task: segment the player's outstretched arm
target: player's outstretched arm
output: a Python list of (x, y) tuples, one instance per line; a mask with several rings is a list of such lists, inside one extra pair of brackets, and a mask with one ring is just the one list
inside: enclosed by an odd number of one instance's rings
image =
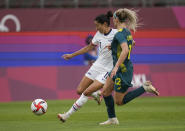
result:
[(90, 44), (86, 46), (75, 52), (71, 54), (65, 54), (61, 57), (64, 58), (66, 60), (68, 60), (78, 55), (80, 55), (86, 53), (94, 48), (94, 45), (92, 44)]

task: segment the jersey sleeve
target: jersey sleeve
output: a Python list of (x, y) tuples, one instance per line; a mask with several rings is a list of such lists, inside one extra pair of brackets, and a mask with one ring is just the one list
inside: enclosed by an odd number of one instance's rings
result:
[(117, 41), (121, 44), (125, 42), (127, 42), (126, 36), (122, 33), (120, 32), (119, 31), (116, 35), (116, 37)]
[(99, 34), (98, 36), (99, 33), (97, 31), (92, 40), (92, 44), (97, 46), (99, 43), (98, 42), (98, 38)]

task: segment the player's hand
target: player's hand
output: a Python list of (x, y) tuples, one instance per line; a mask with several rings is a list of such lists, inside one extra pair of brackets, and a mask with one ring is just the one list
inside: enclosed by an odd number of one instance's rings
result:
[(111, 78), (112, 78), (116, 75), (118, 68), (119, 67), (114, 67), (111, 73)]
[(107, 48), (110, 50), (111, 50), (111, 44), (106, 46), (104, 47)]
[(61, 57), (64, 58), (66, 60), (68, 60), (72, 58), (74, 56), (71, 54), (65, 54)]

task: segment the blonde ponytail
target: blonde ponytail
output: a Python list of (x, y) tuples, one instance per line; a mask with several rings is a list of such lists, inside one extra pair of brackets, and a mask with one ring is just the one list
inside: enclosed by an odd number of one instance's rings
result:
[(120, 22), (123, 23), (121, 22), (125, 22), (127, 26), (128, 29), (129, 27), (129, 29), (134, 31), (134, 33), (139, 25), (138, 22), (138, 17), (137, 12), (139, 12), (133, 9), (129, 9), (125, 8), (123, 9), (118, 9), (115, 13), (116, 17), (118, 17)]

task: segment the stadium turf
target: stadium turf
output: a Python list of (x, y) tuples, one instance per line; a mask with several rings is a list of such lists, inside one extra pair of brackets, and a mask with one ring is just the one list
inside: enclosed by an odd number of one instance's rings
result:
[(30, 109), (31, 102), (18, 102), (4, 103), (0, 103), (0, 131), (185, 131), (185, 97), (163, 97), (165, 98), (157, 97), (141, 97), (143, 98), (138, 98), (124, 106), (120, 107), (116, 106), (116, 110), (117, 116), (121, 124), (117, 126), (113, 125), (105, 126), (99, 126), (98, 123), (103, 121), (107, 119), (104, 102), (99, 106), (93, 100), (89, 100), (85, 106), (83, 107), (76, 113), (68, 119), (66, 123), (61, 123), (57, 118), (57, 113), (66, 111), (70, 108), (74, 101), (75, 100), (67, 100), (47, 101), (49, 107), (47, 113), (42, 116), (37, 116), (32, 113)]

